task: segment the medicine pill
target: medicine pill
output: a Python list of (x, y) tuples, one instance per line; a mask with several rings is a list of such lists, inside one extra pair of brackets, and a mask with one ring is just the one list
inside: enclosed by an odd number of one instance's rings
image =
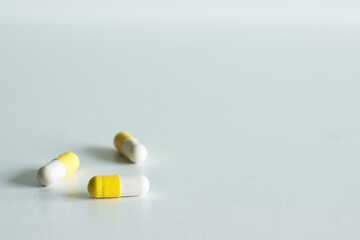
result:
[(47, 164), (39, 169), (37, 176), (39, 183), (45, 186), (49, 185), (57, 181), (70, 174), (79, 168), (79, 159), (76, 154), (69, 152), (68, 152), (51, 161)]
[(131, 161), (134, 163), (138, 163), (144, 161), (147, 156), (147, 151), (146, 149), (138, 140), (128, 133), (124, 132), (121, 132), (115, 136), (114, 141), (115, 146), (120, 153), (121, 153)]
[(125, 176), (113, 175), (109, 175), (107, 176), (95, 176), (90, 179), (88, 185), (88, 191), (90, 195), (96, 198), (113, 198), (133, 196), (139, 196), (144, 194), (148, 192), (150, 185), (149, 181), (146, 176), (138, 175), (129, 175)]

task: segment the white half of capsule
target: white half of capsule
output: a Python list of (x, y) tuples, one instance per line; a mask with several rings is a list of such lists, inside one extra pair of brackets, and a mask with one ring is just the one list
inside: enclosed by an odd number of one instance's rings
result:
[(139, 196), (144, 194), (148, 192), (150, 187), (150, 183), (147, 177), (146, 177), (142, 175), (127, 175), (125, 176), (120, 176), (121, 192), (121, 197), (135, 196)]
[(39, 169), (38, 171), (37, 178), (40, 184), (44, 185), (45, 186), (49, 185), (65, 177), (66, 173), (66, 167), (64, 163), (62, 161), (58, 160), (52, 160), (47, 164)]
[(147, 150), (144, 145), (143, 145), (137, 140), (133, 138), (124, 142), (121, 147), (122, 153), (123, 154), (131, 161), (135, 163), (139, 163), (145, 160), (147, 156)]

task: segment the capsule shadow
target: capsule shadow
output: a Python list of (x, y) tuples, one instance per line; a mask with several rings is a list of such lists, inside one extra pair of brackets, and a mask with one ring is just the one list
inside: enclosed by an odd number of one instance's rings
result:
[(85, 149), (86, 151), (87, 152), (102, 161), (106, 161), (115, 162), (123, 164), (131, 164), (131, 163), (127, 158), (117, 151), (115, 149), (107, 147), (89, 147)]
[(14, 184), (19, 185), (31, 187), (41, 187), (41, 186), (37, 181), (37, 177), (36, 179), (38, 169), (27, 169), (29, 170), (24, 170), (15, 175), (14, 177), (10, 179), (10, 182)]
[(88, 200), (93, 198), (87, 193), (85, 192), (71, 192), (73, 193), (68, 193), (67, 192), (66, 197), (77, 199), (84, 199)]

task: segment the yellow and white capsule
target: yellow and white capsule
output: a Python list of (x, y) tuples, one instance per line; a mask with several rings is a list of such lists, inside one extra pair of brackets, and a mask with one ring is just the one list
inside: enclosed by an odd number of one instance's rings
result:
[(69, 152), (59, 156), (51, 161), (47, 164), (39, 169), (37, 176), (39, 183), (45, 186), (49, 185), (57, 181), (70, 174), (79, 168), (79, 159), (76, 154)]
[(106, 176), (95, 176), (90, 179), (88, 185), (88, 191), (90, 195), (96, 198), (113, 198), (135, 196), (139, 196), (144, 194), (149, 191), (150, 185), (148, 178), (142, 175), (129, 175), (125, 176), (113, 175)]
[(115, 146), (120, 153), (121, 153), (131, 161), (134, 163), (138, 163), (143, 161), (146, 159), (147, 155), (147, 150), (138, 140), (128, 133), (124, 132), (121, 132), (115, 136), (114, 141)]

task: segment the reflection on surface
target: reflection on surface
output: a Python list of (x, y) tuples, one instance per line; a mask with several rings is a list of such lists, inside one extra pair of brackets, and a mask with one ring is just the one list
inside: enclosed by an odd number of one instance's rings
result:
[(86, 199), (91, 199), (91, 197), (87, 192), (87, 179), (85, 172), (81, 170), (79, 170), (64, 178), (63, 180), (65, 184), (65, 196), (74, 200), (79, 199), (85, 200)]

